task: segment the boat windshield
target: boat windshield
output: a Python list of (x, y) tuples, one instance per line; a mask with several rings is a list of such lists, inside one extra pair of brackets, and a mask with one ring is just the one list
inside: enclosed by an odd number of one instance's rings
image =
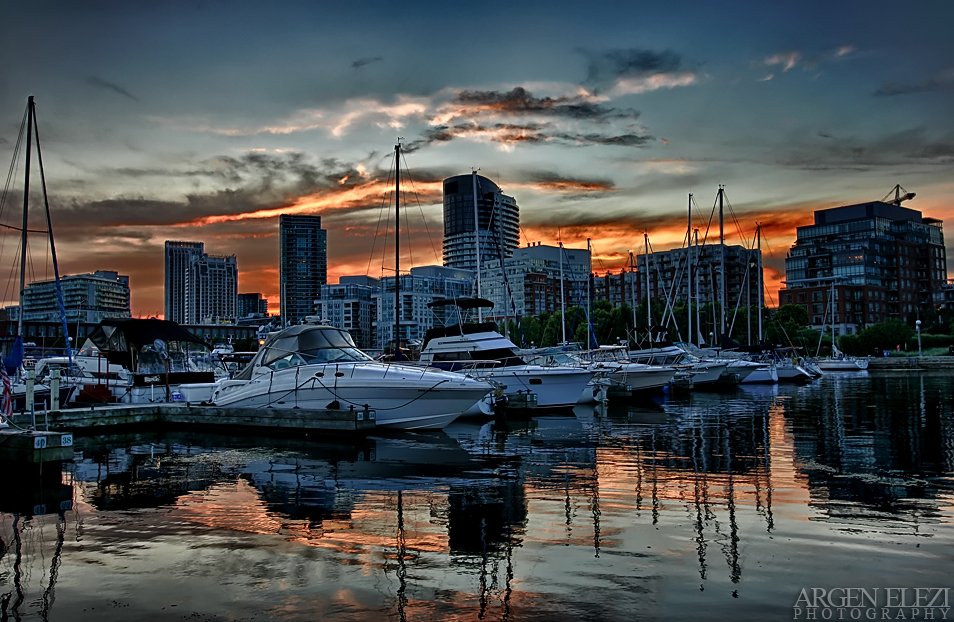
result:
[[(264, 365), (275, 370), (304, 365), (371, 361), (373, 359), (363, 352), (355, 348), (347, 347), (340, 348), (336, 347), (328, 347), (289, 353), (274, 359), (265, 355), (268, 362)], [(283, 354), (280, 352), (271, 352), (268, 354)]]
[(551, 353), (538, 353), (524, 356), (527, 364), (547, 366), (580, 366), (585, 364), (578, 355), (565, 352), (553, 352)]
[(311, 364), (362, 362), (373, 360), (369, 356), (356, 347), (350, 335), (346, 331), (324, 328), (304, 332), (286, 337), (280, 337), (269, 344), (261, 359), (260, 365), (275, 369)]

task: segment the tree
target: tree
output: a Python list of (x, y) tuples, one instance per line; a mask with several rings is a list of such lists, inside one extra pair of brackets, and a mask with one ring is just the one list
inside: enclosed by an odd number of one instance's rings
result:
[(889, 318), (883, 322), (869, 326), (858, 334), (858, 345), (863, 352), (869, 353), (875, 350), (894, 350), (900, 346), (902, 350), (907, 348), (909, 343), (913, 343), (916, 339), (916, 333), (913, 329), (897, 318)]
[(794, 304), (786, 304), (779, 307), (776, 311), (774, 316), (774, 320), (781, 324), (785, 324), (790, 322), (800, 327), (808, 326), (809, 322), (808, 313), (806, 309), (802, 305)]

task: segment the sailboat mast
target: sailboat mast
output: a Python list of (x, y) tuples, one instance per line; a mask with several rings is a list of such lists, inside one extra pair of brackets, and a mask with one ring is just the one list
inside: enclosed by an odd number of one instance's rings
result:
[[(702, 346), (701, 329), (702, 331), (701, 318), (701, 313), (699, 301), (697, 300), (696, 309), (696, 314), (697, 340), (700, 347)], [(699, 257), (698, 252), (699, 243), (698, 238), (699, 232), (697, 228), (694, 231), (695, 244), (694, 245), (697, 258)], [(695, 276), (696, 293), (697, 299), (699, 298), (699, 280), (698, 267)]]
[[(475, 169), (472, 173), (475, 229), (474, 228), (475, 240), (475, 262), (476, 284), (476, 295), (479, 299), (482, 296), (481, 291), (481, 263), (479, 235), (480, 231), (479, 226), (479, 219), (477, 170)], [(482, 322), (482, 311), (480, 306), (477, 307), (478, 318), (478, 322)]]
[(650, 280), (649, 256), (648, 233), (644, 233), (645, 260), (646, 274), (646, 291), (647, 313), (647, 329), (650, 345), (651, 349), (653, 346), (652, 321), (650, 295), (649, 278)]
[(559, 260), (560, 282), (560, 296), (561, 318), (561, 331), (562, 343), (566, 344), (565, 317), (564, 278), (563, 263), (563, 245), (561, 240), (559, 243)]
[(395, 337), (395, 343), (394, 360), (401, 361), (400, 346), (400, 322), (401, 310), (400, 287), (400, 146), (399, 142), (395, 147), (395, 263), (395, 322), (394, 327)]
[(26, 159), (24, 179), (23, 211), (22, 218), (19, 302), (17, 329), (17, 335), (22, 337), (22, 330), (24, 311), (25, 285), (27, 250), (28, 210), (29, 198), (33, 124), (35, 105), (33, 96), (28, 97), (28, 113), (26, 133)]
[(635, 275), (635, 270), (634, 255), (631, 250), (629, 254), (630, 262), (630, 284), (632, 305), (633, 321), (634, 335), (636, 330), (636, 322), (637, 318), (636, 313), (636, 299), (637, 301), (636, 289), (637, 281)]
[(687, 285), (688, 289), (687, 302), (688, 328), (688, 333), (689, 343), (692, 344), (693, 336), (692, 307), (692, 219), (691, 215), (692, 197), (693, 196), (690, 192), (688, 201), (687, 238), (686, 246), (687, 250)]
[(756, 235), (757, 243), (757, 266), (758, 292), (756, 301), (758, 308), (758, 339), (760, 345), (763, 340), (762, 308), (763, 306), (763, 278), (761, 248), (761, 226), (757, 223)]
[(719, 202), (720, 253), (720, 289), (719, 293), (720, 299), (720, 341), (725, 335), (726, 308), (725, 310), (726, 290), (725, 253), (724, 218), (724, 188), (720, 185), (718, 192)]
[(590, 286), (592, 275), (592, 250), (590, 238), (587, 238), (587, 244), (588, 256), (590, 259), (590, 271), (587, 275), (586, 285), (587, 303), (587, 350), (592, 349), (592, 310)]

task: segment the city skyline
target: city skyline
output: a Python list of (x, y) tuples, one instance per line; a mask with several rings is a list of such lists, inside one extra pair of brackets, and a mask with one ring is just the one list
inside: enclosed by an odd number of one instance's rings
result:
[[(239, 260), (239, 292), (261, 292), (278, 312), (280, 214), (321, 216), (328, 235), (328, 283), (343, 275), (386, 275), (394, 250), (384, 245), (385, 203), (394, 144), (402, 136), (411, 179), (404, 179), (409, 234), (401, 268), (440, 263), (441, 180), (477, 169), (520, 204), (521, 246), (539, 242), (582, 248), (592, 239), (594, 272), (618, 271), (628, 265), (628, 251), (641, 252), (644, 231), (657, 251), (678, 246), (685, 233), (688, 194), (693, 192), (702, 231), (721, 183), (747, 242), (762, 222), (769, 306), (777, 304), (777, 289), (796, 226), (811, 224), (814, 210), (881, 199), (897, 184), (918, 195), (904, 206), (949, 222), (954, 214), (954, 124), (948, 112), (954, 98), (954, 45), (945, 34), (954, 6), (938, 3), (805, 3), (769, 6), (752, 2), (668, 6), (607, 3), (586, 14), (571, 4), (470, 8), (421, 3), (396, 16), (384, 2), (347, 5), (224, 3), (127, 5), (105, 1), (82, 7), (61, 1), (0, 8), (5, 23), (17, 25), (0, 44), (6, 61), (0, 80), (0, 157), (10, 162), (27, 96), (35, 95), (61, 275), (117, 269), (130, 276), (133, 316), (163, 315), (163, 241), (193, 238)], [(0, 222), (17, 226), (20, 200), (14, 193), (0, 214)], [(44, 280), (43, 243), (32, 242), (34, 279)], [(742, 244), (733, 218), (727, 217), (727, 244)]]

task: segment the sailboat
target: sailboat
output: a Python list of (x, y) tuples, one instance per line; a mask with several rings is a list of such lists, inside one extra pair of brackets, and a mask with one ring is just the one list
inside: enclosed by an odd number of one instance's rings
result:
[[(37, 160), (41, 176), (41, 183), (46, 213), (47, 229), (55, 277), (57, 300), (59, 306), (67, 355), (71, 367), (72, 355), (69, 344), (64, 302), (56, 258), (54, 241), (36, 116), (34, 97), (29, 95), (26, 111), (14, 155), (15, 160), (20, 145), (25, 142), (25, 155), (22, 224), (20, 235), (19, 303), (16, 335), (7, 355), (3, 358), (1, 363), (10, 379), (9, 393), (5, 381), (3, 389), (5, 404), (9, 396), (12, 411), (28, 412), (33, 410), (35, 404), (42, 404), (45, 408), (53, 405), (51, 388), (47, 385), (36, 383), (32, 370), (24, 370), (25, 352), (23, 336), (24, 300), (26, 285), (27, 243), (31, 165), (34, 138), (36, 143)], [(66, 404), (74, 387), (65, 384), (57, 389), (60, 404)], [(0, 207), (5, 203), (6, 195), (0, 198)]]
[(828, 314), (831, 319), (832, 343), (832, 349), (831, 356), (822, 358), (817, 358), (813, 361), (819, 370), (824, 372), (831, 371), (859, 371), (866, 370), (868, 366), (868, 360), (847, 355), (837, 348), (834, 321), (835, 301), (834, 294), (835, 290), (834, 285), (834, 281), (832, 281), (829, 297)]

